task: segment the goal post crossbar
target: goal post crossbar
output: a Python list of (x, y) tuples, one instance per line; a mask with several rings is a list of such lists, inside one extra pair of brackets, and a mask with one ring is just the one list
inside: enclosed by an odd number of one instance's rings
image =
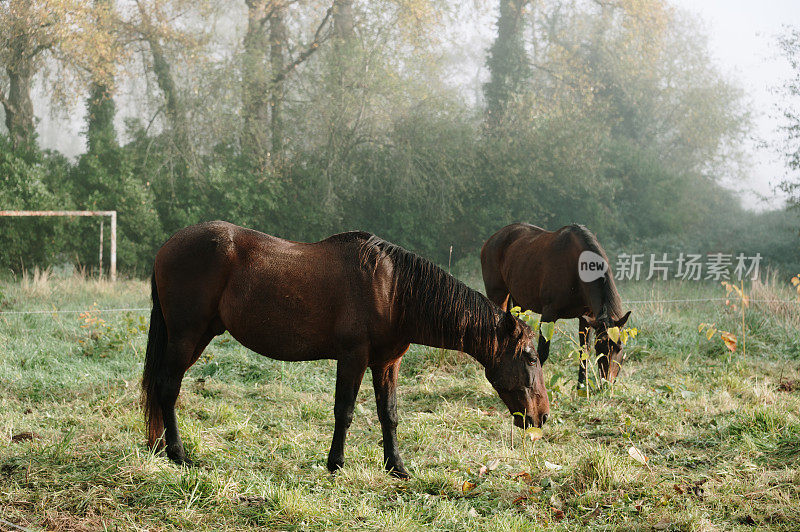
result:
[[(116, 249), (117, 211), (113, 210), (107, 211), (73, 211), (43, 210), (37, 211), (15, 210), (0, 210), (0, 216), (15, 217), (59, 216), (66, 217), (110, 217), (110, 240), (110, 270), (109, 272), (111, 281), (116, 281), (116, 262), (117, 254)], [(102, 231), (101, 233), (101, 258), (102, 256)]]

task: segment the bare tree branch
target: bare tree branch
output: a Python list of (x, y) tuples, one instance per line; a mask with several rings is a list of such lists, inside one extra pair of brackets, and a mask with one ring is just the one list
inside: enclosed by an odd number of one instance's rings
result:
[(13, 109), (13, 107), (11, 104), (6, 98), (3, 92), (1, 90), (0, 92), (0, 105), (2, 105), (5, 110)]
[(299, 54), (295, 60), (288, 64), (285, 69), (273, 77), (271, 81), (274, 84), (280, 83), (298, 66), (305, 61), (318, 50), (320, 46), (328, 37), (328, 35), (322, 35), (322, 31), (330, 18), (333, 10), (333, 5), (327, 11), (317, 29), (313, 40), (304, 51)]

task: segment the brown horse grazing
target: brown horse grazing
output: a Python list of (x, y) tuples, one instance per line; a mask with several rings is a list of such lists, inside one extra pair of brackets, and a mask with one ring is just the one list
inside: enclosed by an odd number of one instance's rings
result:
[(213, 338), (226, 330), (245, 346), (258, 353), (283, 361), (337, 360), (334, 414), (335, 427), (327, 465), (332, 472), (342, 467), (346, 433), (352, 421), (355, 399), (367, 366), (371, 368), (379, 418), (383, 432), (384, 465), (395, 477), (408, 477), (397, 447), (396, 389), (400, 359), (412, 343), (465, 351), (485, 366), (485, 374), (511, 412), (518, 427), (542, 426), (550, 410), (540, 362), (534, 347), (535, 333), (525, 324), (423, 258), (365, 232), (340, 233), (317, 243), (297, 243), (218, 221), (186, 227), (169, 239), (157, 253), (152, 280), (153, 307), (142, 383), (142, 402), (146, 418), (148, 444), (156, 449), (165, 446), (168, 457), (178, 463), (188, 462), (177, 428), (175, 406), (183, 376)]
[[(612, 327), (623, 327), (631, 313), (622, 314), (620, 297), (605, 253), (593, 234), (584, 226), (572, 224), (551, 232), (526, 223), (515, 223), (502, 228), (487, 240), (481, 251), (482, 272), (487, 295), (492, 301), (504, 308), (509, 306), (509, 298), (523, 309), (541, 313), (541, 322), (553, 322), (559, 319), (579, 318), (579, 335), (581, 344), (585, 349), (588, 345), (590, 328), (595, 330), (595, 347), (598, 358), (599, 376), (611, 383), (617, 375), (623, 359), (622, 345), (608, 338), (607, 330)], [(587, 251), (600, 256), (608, 268), (594, 280), (584, 283), (579, 274), (579, 259), (582, 253)], [(550, 343), (540, 335), (538, 352), (542, 365), (548, 358)], [(586, 366), (581, 360), (578, 378), (579, 386), (585, 382)]]

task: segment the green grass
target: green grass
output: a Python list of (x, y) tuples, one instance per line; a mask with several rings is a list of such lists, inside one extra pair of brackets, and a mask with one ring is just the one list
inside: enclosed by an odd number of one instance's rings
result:
[[(90, 326), (77, 314), (0, 315), (0, 518), (34, 529), (71, 530), (251, 530), (255, 528), (286, 530), (576, 530), (724, 530), (750, 528), (796, 530), (800, 524), (800, 391), (792, 384), (800, 380), (797, 307), (787, 312), (772, 304), (754, 304), (747, 312), (747, 355), (729, 355), (719, 339), (706, 340), (696, 329), (704, 321), (739, 335), (739, 315), (720, 303), (636, 303), (630, 325), (639, 328), (617, 386), (584, 398), (575, 393), (576, 361), (568, 359), (569, 341), (558, 335), (544, 373), (551, 387), (552, 412), (541, 441), (525, 441), (475, 362), (463, 355), (415, 346), (404, 358), (399, 393), (401, 451), (414, 477), (409, 481), (394, 480), (381, 471), (381, 436), (368, 374), (365, 378), (346, 448), (346, 468), (333, 478), (324, 467), (333, 427), (334, 362), (282, 363), (252, 354), (227, 336), (218, 337), (184, 379), (178, 414), (185, 443), (198, 467), (179, 468), (145, 450), (138, 401), (147, 313), (99, 314), (107, 323)], [(44, 277), (0, 284), (0, 310), (111, 308), (149, 306), (147, 284), (140, 281), (102, 282)], [(725, 293), (718, 285), (645, 283), (620, 287), (625, 300), (719, 297)], [(774, 283), (757, 289), (787, 300), (793, 294)], [(627, 454), (633, 445), (649, 458), (645, 467)], [(499, 465), (481, 477), (479, 468), (497, 458)], [(33, 439), (12, 443), (11, 436), (32, 431)], [(575, 322), (560, 324), (574, 336)]]

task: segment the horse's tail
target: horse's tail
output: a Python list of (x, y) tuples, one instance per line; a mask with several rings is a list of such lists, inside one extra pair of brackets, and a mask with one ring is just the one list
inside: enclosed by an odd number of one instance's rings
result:
[(157, 384), (158, 374), (161, 368), (161, 364), (167, 345), (167, 329), (159, 299), (154, 272), (151, 278), (151, 290), (153, 307), (151, 312), (149, 332), (141, 386), (141, 403), (144, 413), (148, 445), (152, 448), (159, 448), (164, 445), (162, 437), (164, 429), (162, 410), (158, 397)]

